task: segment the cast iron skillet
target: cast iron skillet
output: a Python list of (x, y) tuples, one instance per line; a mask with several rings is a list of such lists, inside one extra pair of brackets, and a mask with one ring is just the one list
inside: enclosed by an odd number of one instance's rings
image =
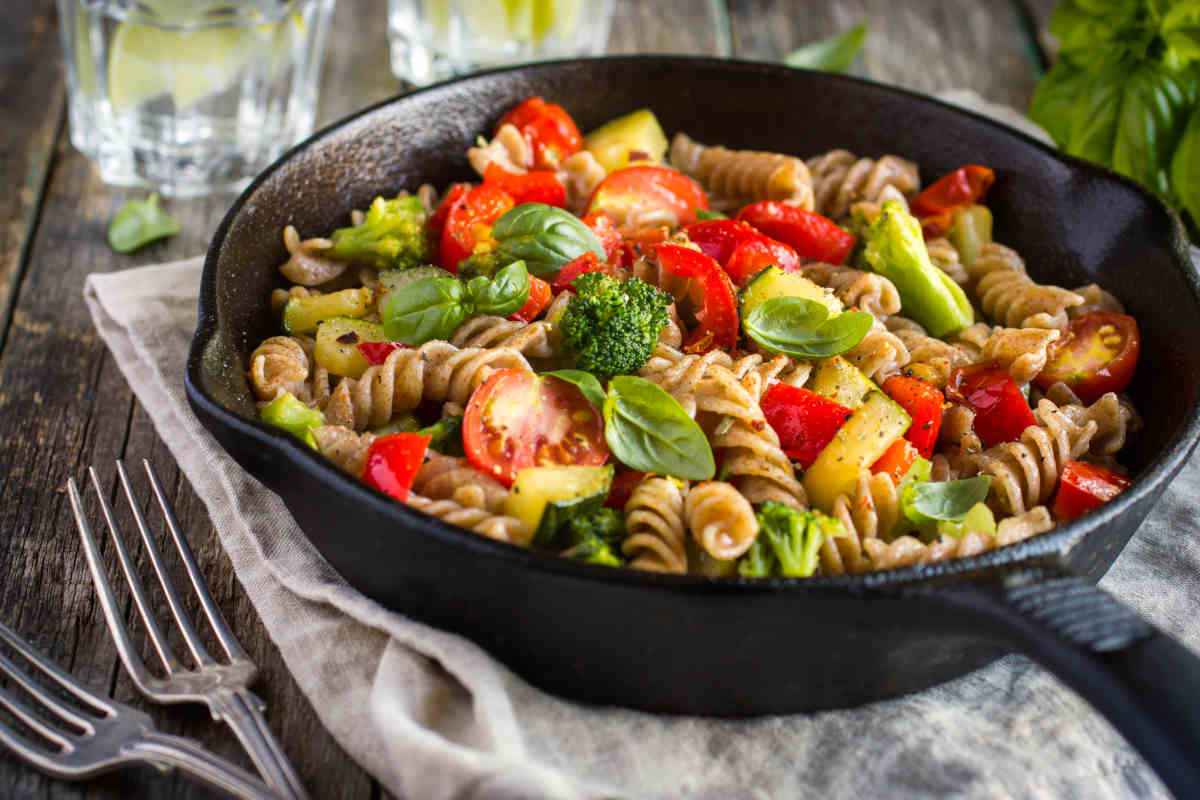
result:
[[(332, 126), (291, 151), (252, 184), (224, 218), (207, 256), (186, 380), (189, 399), (200, 419), (241, 465), (281, 496), (314, 544), (349, 583), (389, 607), (474, 639), (537, 686), (577, 700), (673, 713), (742, 716), (844, 707), (913, 692), (962, 675), (1015, 648), (1038, 660), (1108, 715), (1178, 794), (1200, 784), (1200, 660), (1092, 585), (1106, 571), (1187, 457), (1200, 435), (1200, 278), (1187, 261), (1185, 235), (1177, 219), (1145, 191), (1107, 171), (1063, 156), (1010, 129), (921, 96), (863, 81), (754, 63), (679, 57), (623, 57), (541, 64), (475, 75), (388, 101)], [(841, 147), (866, 155), (897, 153), (916, 160), (927, 178), (969, 162), (991, 165), (999, 177), (989, 197), (999, 239), (1023, 253), (1035, 277), (1071, 287), (1094, 279), (1117, 294), (1139, 319), (1145, 343), (1133, 396), (1147, 423), (1126, 459), (1138, 476), (1133, 488), (1096, 513), (1019, 545), (965, 560), (858, 577), (757, 581), (657, 575), (582, 565), (496, 543), (426, 517), (357, 483), (292, 439), (259, 423), (243, 372), (251, 348), (278, 329), (267, 304), (285, 254), (279, 231), (290, 222), (309, 235), (345, 224), (350, 210), (427, 181), (439, 186), (471, 177), (464, 150), (510, 106), (531, 93), (565, 104), (584, 129), (639, 107), (652, 107), (668, 132), (684, 130), (700, 141), (810, 155)]]

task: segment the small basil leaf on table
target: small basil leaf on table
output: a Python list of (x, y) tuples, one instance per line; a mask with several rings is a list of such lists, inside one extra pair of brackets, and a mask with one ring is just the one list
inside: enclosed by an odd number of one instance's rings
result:
[(402, 292), (389, 292), (382, 313), (384, 330), (389, 339), (414, 346), (420, 345), (432, 340), (449, 338), (468, 315), (463, 284), (458, 279), (451, 277), (431, 277), (415, 281), (407, 285)]
[(177, 234), (180, 230), (179, 222), (159, 206), (159, 198), (157, 194), (152, 194), (144, 201), (132, 200), (124, 204), (114, 217), (108, 229), (108, 241), (113, 250), (120, 253), (130, 253), (151, 242)]
[(866, 23), (860, 23), (839, 34), (807, 44), (795, 50), (785, 57), (784, 61), (788, 66), (839, 73), (847, 71), (853, 63), (864, 45), (868, 30)]
[(564, 265), (590, 251), (603, 261), (606, 257), (605, 250), (591, 229), (577, 217), (562, 209), (538, 203), (525, 203), (510, 210), (498, 219), (492, 229), (492, 235), (498, 241), (497, 251), (504, 259), (523, 260), (530, 274), (540, 276), (555, 273)]
[(1200, 108), (1193, 114), (1173, 158), (1171, 166), (1171, 181), (1174, 194), (1182, 208), (1186, 210), (1191, 217), (1193, 225), (1200, 225)]
[(530, 285), (529, 275), (524, 261), (517, 261), (499, 270), (490, 278), (482, 276), (471, 279), (466, 286), (467, 303), (473, 308), (474, 313), (498, 316), (507, 316), (519, 310), (528, 300)]
[(772, 298), (754, 308), (744, 320), (744, 328), (748, 336), (761, 346), (772, 352), (785, 354), (797, 358), (826, 358), (846, 352), (860, 342), (873, 325), (873, 317), (865, 312), (844, 312), (830, 319), (826, 305), (804, 298), (788, 296)]
[(715, 472), (715, 463), (710, 445), (703, 431), (672, 396), (652, 382), (634, 376), (619, 376), (611, 379), (603, 408), (606, 441), (613, 455), (621, 462), (630, 468), (688, 480), (704, 480), (712, 478)]
[(987, 496), (991, 481), (990, 476), (977, 476), (970, 478), (951, 481), (914, 483), (905, 489), (902, 499), (902, 507), (906, 517), (919, 524), (931, 520), (937, 520), (954, 522), (959, 521), (978, 503), (982, 502)]
[(597, 409), (603, 409), (605, 402), (605, 393), (598, 379), (592, 374), (582, 370), (567, 369), (543, 373), (547, 375), (552, 376), (576, 386), (590, 403)]

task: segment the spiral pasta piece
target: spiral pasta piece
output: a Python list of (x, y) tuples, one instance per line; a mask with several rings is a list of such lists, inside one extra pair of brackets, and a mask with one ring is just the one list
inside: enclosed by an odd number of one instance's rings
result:
[(711, 557), (722, 560), (734, 559), (743, 554), (750, 548), (758, 534), (758, 523), (750, 503), (735, 487), (725, 481), (705, 481), (694, 486), (688, 493), (684, 503), (684, 511), (687, 525), (695, 542)]
[(459, 326), (449, 341), (458, 348), (506, 348), (517, 351), (527, 358), (552, 358), (557, 351), (553, 334), (553, 326), (544, 319), (528, 323), (495, 316), (474, 316)]
[(856, 574), (867, 571), (872, 567), (864, 548), (866, 541), (878, 541), (890, 532), (900, 518), (900, 501), (896, 486), (886, 474), (872, 474), (864, 469), (859, 475), (853, 494), (839, 496), (832, 506), (832, 516), (842, 523), (846, 536), (824, 539), (820, 555), (823, 573), (831, 575)]
[(913, 162), (893, 155), (886, 155), (878, 159), (860, 158), (849, 151), (838, 149), (807, 160), (814, 190), (814, 211), (835, 219), (842, 219), (850, 213), (852, 205), (860, 202), (882, 203), (881, 195), (889, 188), (903, 197), (914, 195), (920, 188), (918, 168)]
[(1060, 330), (1033, 328), (996, 328), (984, 342), (981, 355), (983, 361), (993, 362), (1007, 370), (1014, 381), (1021, 385), (1028, 384), (1042, 371), (1048, 360), (1051, 346), (1061, 335)]
[(309, 359), (304, 347), (297, 338), (286, 336), (274, 336), (262, 342), (251, 354), (248, 375), (251, 387), (256, 397), (261, 401), (270, 401), (283, 392), (289, 392), (302, 400), (307, 400), (309, 396), (307, 384), (309, 373)]
[(904, 342), (894, 333), (888, 330), (877, 318), (872, 328), (860, 342), (844, 354), (846, 359), (855, 365), (869, 378), (878, 382), (898, 372), (910, 362), (911, 356)]
[(530, 144), (519, 130), (510, 123), (503, 124), (489, 143), (481, 139), (477, 146), (469, 148), (467, 154), (468, 161), (473, 169), (482, 177), (490, 164), (495, 164), (509, 173), (523, 174), (533, 167), (533, 151)]
[(567, 197), (567, 207), (574, 213), (581, 215), (585, 212), (588, 204), (595, 190), (607, 175), (605, 168), (599, 163), (591, 152), (582, 150), (565, 158), (558, 173), (558, 178), (565, 188)]
[(1069, 316), (1073, 318), (1096, 311), (1120, 313), (1125, 313), (1125, 309), (1122, 303), (1112, 294), (1095, 283), (1091, 283), (1075, 289), (1074, 292), (1084, 299), (1083, 304), (1068, 309)]
[(694, 416), (694, 391), (699, 382), (708, 376), (710, 366), (715, 365), (729, 369), (755, 402), (759, 401), (772, 383), (781, 382), (796, 386), (804, 386), (813, 368), (809, 362), (797, 361), (783, 355), (768, 358), (760, 354), (745, 354), (735, 359), (722, 351), (714, 350), (704, 354), (686, 354), (660, 341), (651, 358), (639, 373), (643, 377), (654, 379), (670, 392), (676, 393), (687, 411)]
[(301, 241), (297, 228), (288, 224), (283, 231), (283, 241), (290, 257), (279, 269), (282, 275), (293, 283), (308, 287), (324, 284), (340, 276), (348, 267), (347, 263), (321, 255), (333, 246), (332, 240), (322, 238), (314, 238)]
[(529, 364), (518, 351), (507, 348), (459, 348), (448, 342), (431, 341), (418, 348), (396, 350), (389, 354), (383, 364), (369, 367), (359, 379), (344, 378), (333, 391), (325, 407), (326, 421), (356, 430), (381, 427), (389, 422), (395, 414), (412, 410), (423, 401), (454, 403), (463, 408), (472, 393), (494, 370), (509, 368), (531, 370)]
[(683, 133), (677, 133), (671, 143), (670, 160), (673, 166), (699, 181), (712, 195), (711, 201), (715, 207), (731, 208), (762, 200), (784, 201), (811, 210), (813, 206), (813, 190), (808, 168), (801, 159), (783, 154), (748, 150), (732, 150), (719, 146), (706, 146), (695, 141)]
[(932, 264), (947, 275), (959, 286), (965, 286), (969, 281), (969, 276), (965, 267), (962, 263), (957, 249), (945, 237), (937, 237), (926, 242), (926, 248)]
[(1044, 506), (1038, 506), (1024, 513), (999, 521), (995, 535), (982, 532), (968, 532), (959, 538), (944, 536), (932, 543), (926, 544), (911, 536), (902, 536), (889, 543), (877, 539), (867, 540), (864, 545), (872, 571), (898, 568), (920, 564), (931, 563), (957, 558), (965, 558), (1022, 541), (1053, 528), (1053, 521), (1049, 512)]
[(1051, 385), (1044, 395), (1047, 399), (1059, 406), (1060, 410), (1077, 425), (1085, 425), (1090, 421), (1095, 423), (1097, 428), (1089, 444), (1089, 453), (1094, 456), (1112, 456), (1123, 448), (1130, 434), (1140, 429), (1142, 422), (1133, 405), (1128, 399), (1111, 392), (1105, 393), (1089, 406), (1085, 406), (1075, 393), (1062, 382)]
[(1090, 420), (1079, 426), (1049, 400), (1041, 399), (1034, 411), (1038, 423), (1025, 429), (1019, 441), (1002, 443), (983, 451), (975, 460), (976, 472), (992, 476), (991, 501), (1003, 512), (1015, 515), (1039, 505), (1053, 494), (1063, 465), (1087, 452), (1097, 429), (1096, 423)]
[(521, 546), (528, 546), (533, 533), (526, 525), (516, 518), (491, 513), (484, 508), (464, 506), (450, 499), (434, 500), (411, 491), (406, 502), (410, 506), (450, 524), (456, 525), (488, 538)]
[(646, 571), (682, 574), (688, 570), (684, 508), (687, 485), (668, 478), (650, 476), (643, 479), (634, 489), (625, 507), (627, 536), (622, 544), (622, 551), (630, 560), (630, 567)]
[(447, 456), (430, 451), (428, 459), (421, 467), (414, 479), (411, 490), (432, 500), (451, 500), (463, 506), (484, 509), (496, 514), (502, 510), (509, 491), (493, 478), (474, 468), (466, 459)]
[(919, 323), (904, 317), (894, 316), (887, 319), (886, 328), (902, 342), (908, 353), (907, 372), (940, 388), (946, 386), (952, 369), (972, 363), (975, 359), (969, 349), (928, 335)]
[(1084, 304), (1084, 297), (1061, 287), (1037, 284), (1027, 275), (1024, 262), (1016, 252), (1005, 246), (990, 242), (985, 245), (972, 265), (967, 268), (973, 284), (974, 295), (985, 314), (1003, 326), (1013, 328), (1042, 328), (1065, 329), (1068, 323), (1068, 309)]
[(336, 425), (325, 425), (311, 429), (317, 446), (317, 451), (334, 463), (338, 468), (354, 477), (359, 478), (363, 473), (369, 449), (376, 437), (370, 433), (357, 433), (345, 427)]
[(883, 276), (849, 267), (818, 262), (804, 264), (802, 271), (805, 277), (824, 287), (833, 290), (836, 296), (844, 305), (866, 311), (881, 320), (901, 311), (901, 301), (898, 290), (892, 281)]

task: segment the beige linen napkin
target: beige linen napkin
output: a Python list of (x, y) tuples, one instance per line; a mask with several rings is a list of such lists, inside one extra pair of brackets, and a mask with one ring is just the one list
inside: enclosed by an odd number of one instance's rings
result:
[[(920, 694), (851, 710), (737, 722), (662, 716), (578, 705), (534, 689), (469, 641), (385, 610), (347, 585), (318, 554), (278, 499), (240, 469), (202, 428), (187, 406), (181, 380), (194, 323), (201, 261), (193, 260), (89, 277), (84, 292), (97, 329), (159, 432), (209, 510), (235, 571), (301, 688), (340, 744), (392, 792), (403, 798), (589, 798), (598, 797), (705, 798), (826, 797), (1162, 797), (1166, 793), (1141, 760), (1095, 712), (1041, 669), (1015, 655), (957, 681)], [(1200, 484), (1200, 467), (1186, 467), (1104, 581), (1106, 588), (1191, 647), (1200, 651), (1200, 542), (1194, 504)]]

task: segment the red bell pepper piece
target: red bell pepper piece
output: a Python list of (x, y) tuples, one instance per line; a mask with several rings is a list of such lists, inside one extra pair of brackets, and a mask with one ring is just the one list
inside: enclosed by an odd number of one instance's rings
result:
[(917, 449), (912, 443), (902, 438), (895, 441), (870, 468), (872, 473), (883, 473), (888, 475), (896, 486), (900, 484), (909, 469), (919, 456)]
[(432, 215), (428, 219), (426, 225), (428, 235), (435, 246), (439, 244), (450, 210), (472, 189), (472, 184), (466, 183), (455, 183), (449, 188)]
[(1129, 479), (1101, 466), (1077, 461), (1068, 461), (1063, 468), (1053, 507), (1054, 516), (1060, 520), (1071, 520), (1103, 505), (1125, 490), (1131, 483)]
[(836, 224), (833, 220), (816, 213), (778, 201), (762, 201), (745, 206), (738, 215), (737, 219), (748, 223), (766, 235), (790, 246), (800, 257), (832, 264), (843, 264), (854, 248), (856, 237)]
[(566, 207), (566, 190), (553, 171), (534, 171), (523, 174), (510, 173), (494, 162), (490, 162), (485, 169), (484, 184), (496, 186), (509, 194), (517, 205), (525, 203), (540, 203), (557, 207)]
[(431, 436), (414, 433), (398, 433), (381, 437), (375, 440), (369, 448), (362, 478), (366, 484), (402, 502), (406, 501), (413, 481), (423, 462)]
[(374, 366), (383, 364), (388, 356), (394, 351), (400, 349), (405, 349), (407, 346), (399, 342), (358, 342), (356, 347), (366, 360), (370, 364)]
[(796, 271), (800, 269), (800, 258), (794, 249), (761, 233), (747, 223), (725, 219), (698, 222), (684, 228), (688, 238), (724, 268), (736, 285), (740, 286), (764, 268), (773, 265), (787, 271)]
[(952, 211), (958, 207), (977, 203), (985, 196), (995, 179), (994, 171), (984, 166), (969, 164), (947, 174), (923, 190), (911, 203), (911, 210), (916, 217), (928, 217)]
[(851, 409), (808, 390), (777, 382), (764, 395), (760, 404), (765, 417), (778, 436), (783, 450), (793, 460), (808, 468), (833, 438), (852, 413)]
[(1016, 441), (1027, 427), (1037, 424), (1033, 413), (1018, 386), (1003, 368), (987, 365), (975, 365), (956, 369), (952, 374), (947, 389), (948, 396), (956, 402), (968, 405), (975, 413), (974, 430), (984, 445), (989, 447), (1003, 442)]
[(636, 486), (646, 477), (647, 473), (634, 470), (622, 470), (617, 472), (612, 481), (609, 492), (604, 504), (607, 507), (619, 510), (623, 510)]
[(885, 393), (904, 409), (913, 420), (904, 438), (913, 444), (920, 455), (925, 458), (931, 458), (941, 428), (945, 398), (941, 391), (931, 384), (915, 378), (897, 375), (886, 380), (882, 387)]
[(564, 265), (552, 281), (551, 288), (553, 293), (557, 294), (563, 291), (574, 291), (572, 284), (575, 279), (584, 274), (592, 272), (603, 272), (612, 274), (611, 268), (605, 263), (600, 261), (596, 255), (589, 251)]
[(516, 312), (509, 316), (509, 319), (524, 322), (529, 322), (537, 318), (551, 302), (552, 294), (550, 283), (540, 278), (531, 275), (528, 301)]
[(692, 340), (686, 349), (690, 352), (706, 352), (713, 349), (729, 351), (736, 346), (739, 330), (736, 291), (729, 277), (717, 262), (703, 253), (681, 245), (664, 243), (656, 246), (655, 251), (661, 266), (669, 273), (695, 281), (701, 287), (703, 299), (701, 308), (696, 314), (699, 325)]

